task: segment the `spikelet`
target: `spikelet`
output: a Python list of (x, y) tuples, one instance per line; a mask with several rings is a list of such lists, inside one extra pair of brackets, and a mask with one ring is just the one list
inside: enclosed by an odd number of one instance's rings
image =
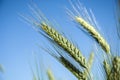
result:
[(71, 55), (71, 57), (72, 57), (83, 67), (87, 68), (86, 61), (86, 60), (81, 53), (80, 50), (71, 43), (64, 37), (51, 27), (50, 27), (44, 23), (43, 24), (42, 22), (41, 27), (53, 40), (61, 47)]
[(118, 57), (114, 57), (112, 61), (112, 66), (109, 65), (111, 64), (108, 64), (105, 60), (104, 62), (104, 66), (107, 76), (107, 80), (120, 80), (120, 57), (116, 56)]
[(114, 57), (113, 61), (112, 62), (112, 66), (113, 64), (112, 70), (109, 77), (107, 78), (110, 80), (120, 80), (120, 57)]
[(80, 17), (75, 17), (75, 19), (78, 23), (82, 25), (84, 29), (85, 29), (90, 33), (88, 34), (92, 34), (91, 35), (101, 46), (106, 53), (109, 53), (110, 51), (110, 46), (109, 45), (103, 37), (97, 32), (95, 28), (88, 23), (83, 19)]
[(120, 73), (120, 57), (114, 57), (113, 63), (113, 67), (114, 71), (118, 73), (119, 75)]
[(47, 73), (49, 80), (55, 80), (54, 76), (51, 70), (49, 69), (48, 68)]
[(109, 65), (106, 60), (104, 60), (103, 64), (107, 77), (108, 77), (111, 71), (110, 63)]
[(116, 78), (116, 80), (120, 80), (120, 57), (116, 56), (118, 57), (114, 57), (113, 61), (113, 65), (114, 75)]

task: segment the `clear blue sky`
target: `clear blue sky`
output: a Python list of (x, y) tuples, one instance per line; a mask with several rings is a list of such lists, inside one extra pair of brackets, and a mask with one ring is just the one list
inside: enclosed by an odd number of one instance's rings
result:
[[(45, 42), (44, 38), (38, 33), (34, 30), (33, 30), (31, 26), (25, 23), (25, 21), (21, 20), (19, 14), (18, 16), (19, 13), (30, 14), (30, 11), (27, 5), (32, 1), (30, 0), (0, 0), (0, 63), (4, 66), (5, 70), (5, 72), (2, 76), (4, 80), (32, 80), (31, 72), (29, 64), (29, 62), (34, 63), (33, 58), (34, 58), (32, 53), (35, 52), (37, 53), (37, 57), (38, 57), (40, 61), (41, 56), (43, 56), (43, 59), (46, 64), (44, 65), (50, 66), (53, 71), (53, 73), (56, 73), (57, 78), (62, 79), (66, 78), (66, 80), (71, 80), (76, 79), (70, 74), (71, 73), (67, 74), (68, 71), (65, 69), (63, 69), (62, 65), (61, 65), (56, 61), (46, 54), (45, 54), (40, 50), (36, 44), (40, 44), (44, 42)], [(90, 40), (88, 36), (87, 36), (82, 32), (81, 32), (74, 27), (76, 25), (69, 20), (69, 16), (66, 15), (66, 12), (65, 7), (70, 7), (69, 2), (66, 0), (33, 0), (39, 7), (40, 9), (48, 18), (56, 20), (57, 23), (62, 26), (63, 31), (66, 31), (66, 33), (70, 34), (73, 41), (77, 41), (79, 46), (80, 46), (81, 51), (86, 54), (89, 54), (92, 48), (91, 40)], [(80, 0), (87, 8), (91, 8), (93, 11), (100, 25), (105, 31), (102, 32), (108, 31), (104, 34), (111, 34), (110, 37), (111, 41), (115, 32), (115, 22), (113, 6), (114, 6), (113, 0)], [(33, 67), (36, 65), (32, 65)]]

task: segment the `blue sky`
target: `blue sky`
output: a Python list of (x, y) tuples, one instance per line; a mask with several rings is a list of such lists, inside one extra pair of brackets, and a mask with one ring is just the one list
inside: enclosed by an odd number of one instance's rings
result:
[[(4, 80), (32, 80), (31, 72), (30, 68), (29, 63), (34, 64), (33, 58), (33, 52), (36, 52), (39, 60), (43, 57), (43, 64), (45, 61), (46, 65), (45, 63), (46, 66), (50, 66), (53, 71), (54, 72), (58, 74), (54, 74), (59, 78), (62, 79), (66, 78), (66, 80), (71, 80), (75, 79), (71, 74), (71, 73), (66, 74), (66, 77), (64, 74), (68, 72), (66, 69), (63, 69), (63, 66), (59, 64), (56, 60), (52, 59), (49, 55), (45, 53), (38, 48), (37, 44), (41, 44), (42, 45), (45, 41), (43, 37), (38, 33), (29, 25), (24, 22), (26, 21), (21, 20), (20, 16), (18, 15), (21, 14), (21, 13), (29, 15), (30, 13), (30, 11), (27, 5), (32, 2), (30, 1), (32, 0), (0, 0), (0, 62), (4, 67), (5, 71), (6, 72), (0, 76), (2, 76)], [(90, 41), (89, 37), (79, 30), (78, 30), (73, 26), (77, 26), (70, 20), (69, 21), (69, 16), (67, 16), (66, 12), (65, 7), (68, 7), (69, 9), (70, 5), (69, 2), (66, 0), (33, 0), (39, 7), (42, 12), (46, 15), (46, 17), (52, 20), (55, 20), (62, 28), (65, 33), (70, 34), (73, 41), (77, 41), (79, 46), (80, 46), (81, 51), (86, 54), (90, 52), (92, 48), (91, 39)], [(115, 24), (114, 11), (113, 6), (115, 5), (113, 0), (80, 0), (87, 8), (91, 8), (93, 11), (97, 19), (97, 20), (104, 30), (103, 29), (104, 34), (108, 34), (111, 37), (107, 39), (110, 41), (109, 39), (111, 39), (114, 43), (115, 41), (113, 37), (113, 36), (115, 33)], [(32, 65), (33, 67), (36, 65)], [(69, 77), (70, 75), (71, 77), (71, 78)]]

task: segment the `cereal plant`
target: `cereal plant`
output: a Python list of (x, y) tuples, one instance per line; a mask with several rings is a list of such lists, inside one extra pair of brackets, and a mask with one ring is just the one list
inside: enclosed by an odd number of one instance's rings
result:
[[(85, 32), (90, 38), (90, 39), (94, 40), (95, 44), (97, 49), (95, 51), (91, 52), (89, 58), (88, 58), (85, 56), (84, 55), (78, 47), (72, 40), (67, 38), (66, 35), (68, 34), (65, 34), (56, 29), (56, 28), (44, 15), (34, 3), (31, 5), (29, 5), (29, 7), (33, 15), (33, 17), (29, 17), (22, 15), (23, 18), (28, 22), (34, 26), (33, 28), (39, 33), (46, 39), (48, 40), (49, 44), (51, 44), (52, 48), (47, 46), (45, 47), (40, 46), (40, 48), (49, 54), (53, 57), (59, 62), (67, 69), (79, 80), (102, 80), (97, 78), (97, 77), (91, 69), (92, 69), (95, 59), (96, 56), (102, 55), (105, 57), (99, 57), (102, 59), (100, 59), (101, 61), (97, 62), (97, 64), (101, 65), (97, 68), (99, 72), (103, 73), (104, 77), (104, 78), (101, 79), (108, 80), (120, 80), (120, 58), (119, 51), (117, 53), (119, 55), (114, 54), (114, 53), (111, 49), (111, 45), (102, 34), (99, 29), (99, 25), (98, 25), (94, 15), (92, 9), (88, 9), (84, 6), (82, 4), (79, 0), (74, 3), (73, 4), (72, 0), (67, 2), (71, 3), (70, 4), (72, 8), (67, 8), (67, 11), (66, 11), (68, 15), (77, 26), (79, 30)], [(118, 0), (115, 1), (117, 6), (115, 8), (116, 21), (117, 23), (116, 28), (118, 36), (118, 50), (119, 50), (120, 36), (120, 1)], [(54, 76), (50, 70), (48, 70), (47, 73), (49, 80), (57, 80)], [(37, 80), (35, 76), (33, 80)], [(78, 64), (79, 67), (78, 67), (74, 64)]]

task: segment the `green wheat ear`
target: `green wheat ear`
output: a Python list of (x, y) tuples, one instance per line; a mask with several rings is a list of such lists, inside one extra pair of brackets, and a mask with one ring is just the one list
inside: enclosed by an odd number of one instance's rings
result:
[[(85, 8), (87, 7), (82, 6), (82, 5), (78, 0), (78, 2), (73, 4), (71, 0), (70, 3), (72, 7), (72, 8), (70, 11), (68, 8), (67, 11), (69, 12), (67, 12), (70, 17), (76, 22), (80, 24), (83, 29), (85, 29), (85, 32), (86, 30), (89, 34), (90, 35), (95, 39), (97, 43), (99, 43), (102, 48), (106, 53), (110, 53), (110, 47), (106, 40), (102, 37), (100, 33), (94, 28), (95, 26), (98, 27), (98, 25), (94, 15), (92, 12), (92, 10), (90, 10), (90, 15), (87, 9)], [(71, 12), (72, 9), (74, 10), (72, 11)]]
[(109, 80), (120, 80), (120, 57), (114, 57), (113, 61), (112, 62), (112, 66), (111, 71), (108, 77)]
[(120, 75), (119, 77), (120, 73), (120, 57), (116, 56), (117, 57), (113, 57), (112, 64), (113, 65), (108, 64), (108, 63), (105, 59), (104, 62), (104, 68), (107, 76), (107, 80), (120, 80)]
[[(51, 50), (47, 48), (48, 49), (44, 48), (41, 48), (44, 50), (57, 60), (67, 69), (79, 80), (85, 80), (89, 78), (87, 77), (91, 77), (90, 73), (90, 69), (91, 69), (94, 56), (94, 55), (95, 54), (91, 53), (87, 63), (88, 67), (88, 68), (84, 70), (84, 72), (80, 70), (74, 65), (72, 64), (71, 60), (66, 59), (66, 57), (60, 54), (63, 52), (59, 51), (59, 49), (58, 49), (55, 47), (54, 47), (56, 51), (55, 53), (54, 51)], [(60, 56), (56, 55), (56, 52), (58, 53), (59, 55)]]
[(87, 30), (89, 33), (90, 35), (91, 33), (91, 35), (100, 45), (106, 53), (110, 53), (110, 47), (108, 43), (106, 41), (100, 34), (101, 33), (97, 32), (95, 28), (85, 21), (85, 20), (80, 17), (75, 17), (75, 20), (80, 24), (82, 24), (80, 25), (84, 27), (83, 28)]
[(38, 7), (36, 10), (36, 6), (33, 5), (33, 7), (31, 7), (31, 9), (35, 17), (39, 20), (40, 18), (40, 21), (38, 21), (32, 18), (22, 16), (25, 20), (35, 26), (34, 28), (37, 28), (38, 33), (39, 32), (43, 32), (45, 33), (41, 33), (46, 36), (47, 34), (47, 38), (48, 37), (61, 47), (63, 49), (77, 62), (80, 63), (78, 64), (85, 68), (87, 68), (87, 63), (85, 58), (82, 54), (80, 50), (72, 43), (62, 35), (59, 33), (57, 33), (59, 32), (47, 24), (50, 22), (45, 18), (45, 16), (39, 11)]
[[(71, 57), (83, 67), (85, 68), (84, 72), (81, 72), (77, 70), (74, 66), (75, 65), (73, 65), (63, 57), (61, 57), (59, 58), (61, 63), (70, 71), (79, 79), (82, 80), (86, 80), (89, 75), (91, 67), (93, 62), (94, 55), (92, 52), (88, 60), (88, 62), (86, 62), (86, 60), (84, 56), (82, 54), (78, 48), (62, 35), (58, 33), (59, 32), (55, 30), (55, 29), (48, 25), (46, 21), (40, 22), (40, 23), (35, 21), (35, 22), (33, 21), (32, 23), (37, 26), (44, 32), (45, 32), (45, 35), (48, 34), (46, 35), (63, 49), (70, 54)], [(99, 43), (102, 48), (106, 53), (110, 53), (110, 47), (106, 40), (101, 36), (101, 35), (91, 24), (81, 17), (77, 16), (73, 16), (76, 22), (77, 22), (81, 25), (82, 25), (83, 28), (88, 31), (88, 32), (97, 42), (98, 43)], [(104, 64), (103, 65), (105, 69), (107, 76), (108, 80), (120, 80), (120, 76), (119, 78), (120, 72), (120, 58), (118, 57), (114, 57), (112, 64), (112, 68), (107, 62), (107, 61), (104, 60)], [(54, 80), (54, 78), (51, 72), (51, 71), (48, 70), (47, 72), (49, 80)], [(36, 80), (36, 79), (37, 78), (33, 79)], [(38, 14), (37, 16), (39, 16)]]
[[(118, 50), (117, 55), (113, 56), (112, 54), (111, 58), (112, 57), (110, 61), (111, 63), (111, 64), (106, 61), (104, 61), (105, 73), (106, 71), (107, 76), (107, 80), (120, 80), (120, 59), (119, 52)], [(120, 0), (115, 0), (116, 4), (116, 10), (115, 14), (117, 22), (116, 20), (116, 24), (117, 23), (116, 27), (117, 31), (118, 39), (117, 44), (118, 42), (117, 48), (119, 51), (119, 47), (120, 43), (119, 45), (120, 35)], [(117, 16), (116, 17), (116, 15), (117, 15)]]
[(72, 73), (75, 77), (76, 75), (76, 78), (80, 79), (84, 79), (84, 75), (83, 72), (79, 71), (76, 67), (63, 57), (60, 57), (60, 62)]
[[(62, 52), (58, 49), (59, 48), (55, 46), (55, 48), (54, 46), (55, 50), (56, 51), (55, 53), (53, 50), (49, 50), (47, 47), (47, 49), (45, 48), (41, 48), (48, 53), (58, 61), (67, 69), (77, 78), (80, 79), (84, 78), (84, 76), (83, 72), (78, 69), (75, 65), (73, 65), (71, 61), (67, 59), (66, 58), (65, 56), (61, 55), (63, 52)], [(56, 53), (57, 51), (57, 55), (58, 53), (59, 55), (60, 56), (56, 55)]]
[(53, 39), (56, 43), (71, 55), (71, 57), (72, 57), (83, 67), (87, 68), (85, 56), (84, 58), (83, 56), (78, 48), (73, 45), (73, 44), (60, 34), (54, 29), (46, 24), (45, 23), (41, 23), (41, 27), (43, 30), (44, 31)]
[[(24, 19), (31, 23), (35, 26), (37, 26), (37, 31), (39, 31), (39, 30), (43, 32), (44, 32), (45, 37), (46, 37), (53, 41), (66, 52), (77, 62), (78, 62), (80, 66), (84, 67), (85, 69), (88, 68), (88, 65), (85, 58), (77, 47), (62, 35), (59, 33), (57, 33), (59, 32), (47, 24), (46, 20), (44, 21), (45, 20), (41, 20), (41, 22), (38, 22), (33, 19), (32, 20), (23, 16)], [(74, 65), (71, 65), (69, 62), (65, 61), (67, 60), (61, 57), (60, 59), (63, 65), (70, 71), (79, 79), (83, 79), (84, 77), (83, 73), (82, 73), (75, 68), (74, 69)], [(40, 13), (39, 16), (43, 18), (43, 15), (42, 17)], [(35, 12), (36, 13), (39, 11)], [(36, 14), (35, 15), (36, 17)]]

